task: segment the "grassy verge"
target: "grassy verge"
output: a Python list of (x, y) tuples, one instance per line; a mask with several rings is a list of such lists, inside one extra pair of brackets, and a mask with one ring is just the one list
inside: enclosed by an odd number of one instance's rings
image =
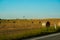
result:
[[(0, 40), (14, 40), (26, 38), (30, 38), (31, 37), (44, 35), (57, 32), (60, 32), (60, 27), (57, 27), (56, 29), (53, 27), (47, 27), (49, 28), (45, 28), (33, 29), (26, 29), (22, 31), (19, 30), (17, 33), (17, 31), (13, 33), (14, 32), (8, 33), (4, 32), (6, 33), (0, 33)], [(22, 29), (21, 28), (21, 30), (22, 30)]]

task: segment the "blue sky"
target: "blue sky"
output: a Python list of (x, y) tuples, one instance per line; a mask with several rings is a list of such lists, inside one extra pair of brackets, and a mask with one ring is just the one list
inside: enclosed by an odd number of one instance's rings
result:
[(13, 19), (11, 18), (15, 19), (18, 18), (23, 18), (23, 16), (26, 16), (24, 17), (28, 19), (37, 18), (60, 18), (60, 0), (0, 0), (0, 18), (5, 19)]

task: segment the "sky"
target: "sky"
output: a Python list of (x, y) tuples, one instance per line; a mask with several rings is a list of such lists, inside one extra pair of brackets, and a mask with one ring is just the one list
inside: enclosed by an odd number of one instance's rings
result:
[(0, 18), (3, 19), (20, 19), (24, 18), (28, 19), (39, 18), (39, 19), (42, 18), (60, 18), (60, 0), (0, 0)]

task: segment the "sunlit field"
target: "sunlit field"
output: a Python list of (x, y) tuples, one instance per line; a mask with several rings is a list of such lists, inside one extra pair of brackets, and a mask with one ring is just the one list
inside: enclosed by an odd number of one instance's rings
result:
[(14, 40), (21, 39), (28, 38), (36, 36), (40, 36), (48, 34), (53, 33), (59, 32), (60, 28), (60, 27), (57, 27), (56, 29), (53, 27), (45, 28), (47, 27), (43, 28), (33, 29), (4, 29), (6, 30), (2, 29), (0, 31), (0, 40)]
[(0, 18), (0, 40), (18, 40), (19, 38), (19, 40), (27, 38), (29, 38), (33, 37), (46, 35), (54, 33), (60, 32), (60, 26), (55, 26), (57, 27), (53, 26), (45, 27), (47, 26), (43, 27), (41, 25), (41, 21), (39, 20), (25, 20), (27, 19), (23, 20), (22, 19), (20, 20), (1, 20)]

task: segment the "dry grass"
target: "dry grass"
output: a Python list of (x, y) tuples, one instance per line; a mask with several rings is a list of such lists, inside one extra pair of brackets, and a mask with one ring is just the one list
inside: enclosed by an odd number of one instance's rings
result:
[(0, 30), (0, 40), (9, 40), (14, 39), (25, 38), (31, 36), (37, 35), (40, 34), (40, 35), (43, 34), (56, 32), (58, 28), (55, 30), (55, 28), (51, 27), (49, 28), (43, 28), (39, 29), (41, 28), (37, 29), (17, 29), (5, 30)]
[[(50, 28), (42, 27), (41, 27), (40, 23), (41, 25), (40, 21), (37, 20), (38, 21), (34, 22), (35, 20), (0, 20), (0, 40), (9, 40), (14, 39), (25, 38), (30, 36), (34, 36), (40, 34), (40, 35), (44, 33), (44, 34), (49, 33), (56, 32), (58, 30), (58, 26), (57, 28), (56, 31), (54, 27), (48, 27)], [(60, 28), (59, 27), (59, 29), (60, 29)]]

